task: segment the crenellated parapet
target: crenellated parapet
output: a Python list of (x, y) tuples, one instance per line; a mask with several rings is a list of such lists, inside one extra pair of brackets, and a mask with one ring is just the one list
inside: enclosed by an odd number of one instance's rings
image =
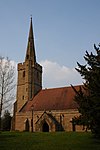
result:
[(25, 62), (23, 63), (18, 63), (17, 70), (19, 71), (20, 70), (24, 70), (25, 68)]

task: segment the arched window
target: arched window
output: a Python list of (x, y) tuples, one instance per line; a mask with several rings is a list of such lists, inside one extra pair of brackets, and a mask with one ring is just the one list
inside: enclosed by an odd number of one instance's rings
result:
[(23, 77), (25, 77), (25, 71), (23, 71)]

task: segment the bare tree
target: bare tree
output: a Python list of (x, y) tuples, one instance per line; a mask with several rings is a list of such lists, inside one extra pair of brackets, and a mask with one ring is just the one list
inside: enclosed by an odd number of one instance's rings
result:
[(3, 110), (4, 110), (11, 105), (15, 98), (15, 91), (14, 93), (15, 87), (15, 67), (12, 62), (12, 61), (7, 58), (5, 60), (5, 58), (0, 56), (0, 131), (1, 129), (1, 118)]

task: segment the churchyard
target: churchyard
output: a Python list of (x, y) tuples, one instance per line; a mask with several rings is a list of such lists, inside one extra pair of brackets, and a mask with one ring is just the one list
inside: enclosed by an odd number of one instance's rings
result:
[(94, 138), (92, 134), (90, 133), (82, 132), (84, 133), (76, 132), (64, 132), (44, 133), (38, 133), (20, 132), (3, 132), (1, 133), (0, 134), (0, 150), (100, 150), (100, 140)]

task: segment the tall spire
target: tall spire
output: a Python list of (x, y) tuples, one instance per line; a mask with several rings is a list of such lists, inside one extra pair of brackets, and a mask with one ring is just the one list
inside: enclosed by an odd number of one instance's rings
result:
[(30, 26), (28, 40), (27, 49), (26, 54), (25, 61), (30, 60), (34, 61), (32, 62), (35, 63), (36, 61), (35, 49), (34, 42), (33, 29), (32, 21), (32, 17), (31, 16)]
[(29, 35), (29, 39), (33, 39), (33, 29), (32, 22), (32, 18), (31, 16), (30, 28)]

